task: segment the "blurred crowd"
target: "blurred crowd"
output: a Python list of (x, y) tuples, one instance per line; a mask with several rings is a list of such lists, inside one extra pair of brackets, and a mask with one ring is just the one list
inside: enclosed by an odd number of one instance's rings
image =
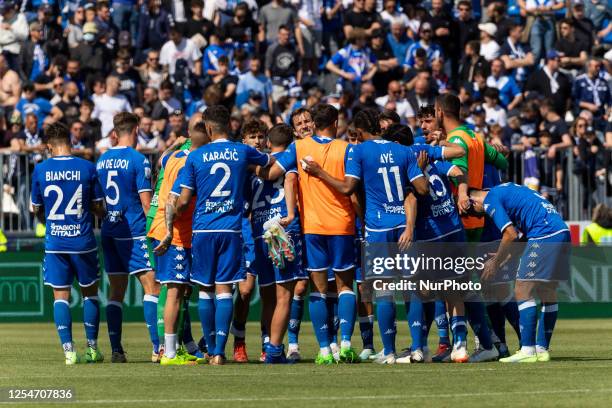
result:
[[(0, 152), (25, 152), (31, 166), (43, 157), (42, 131), (47, 124), (62, 120), (71, 130), (74, 154), (93, 159), (111, 146), (112, 117), (119, 111), (134, 111), (140, 118), (138, 150), (153, 155), (162, 151), (185, 133), (188, 117), (210, 105), (223, 104), (232, 110), (232, 128), (237, 138), (244, 122), (256, 117), (269, 126), (280, 121), (289, 123), (293, 111), (325, 101), (341, 109), (341, 136), (346, 133), (353, 115), (362, 108), (376, 107), (395, 120), (409, 125), (419, 135), (417, 112), (423, 105), (431, 105), (438, 94), (454, 92), (462, 98), (464, 119), (493, 142), (506, 145), (516, 156), (506, 178), (541, 190), (553, 199), (565, 195), (568, 154), (573, 158), (571, 171), (583, 178), (586, 201), (597, 188), (611, 193), (609, 173), (612, 140), (611, 107), (612, 41), (611, 8), (606, 0), (415, 1), (407, 0), (181, 0), (132, 0), (96, 1), (68, 0), (0, 1)], [(3, 161), (7, 175), (14, 176), (21, 158)], [(21, 187), (13, 183), (12, 193)]]

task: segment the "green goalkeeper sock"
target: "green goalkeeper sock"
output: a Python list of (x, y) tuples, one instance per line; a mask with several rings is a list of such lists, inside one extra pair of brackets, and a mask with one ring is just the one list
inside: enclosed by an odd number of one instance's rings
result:
[(157, 310), (157, 328), (159, 339), (163, 339), (165, 335), (164, 316), (164, 309), (166, 301), (167, 295), (167, 285), (162, 285), (158, 299)]

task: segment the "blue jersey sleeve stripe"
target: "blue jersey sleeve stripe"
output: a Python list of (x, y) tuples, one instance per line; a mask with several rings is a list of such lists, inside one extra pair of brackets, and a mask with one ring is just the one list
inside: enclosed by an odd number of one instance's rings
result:
[(104, 197), (100, 197), (98, 198), (94, 198), (90, 201), (101, 201), (105, 199)]
[(510, 227), (513, 223), (510, 221), (506, 223), (500, 230), (502, 233), (509, 225)]
[[(287, 173), (287, 171), (284, 166), (280, 163), (281, 162), (277, 160), (275, 163), (276, 164), (282, 169), (284, 173)], [(297, 173), (297, 170), (296, 171)]]
[(190, 190), (194, 190), (194, 188), (190, 186), (184, 184), (180, 184), (180, 187), (185, 188)]
[(150, 189), (140, 189), (139, 188), (138, 193), (145, 192), (150, 192), (153, 190), (149, 188)]
[(362, 179), (358, 176), (353, 174), (345, 174), (346, 177), (349, 177), (354, 178), (360, 180)]
[(410, 182), (412, 182), (412, 181), (417, 179), (421, 177), (424, 177), (424, 175), (420, 174), (410, 179)]
[(174, 191), (170, 191), (169, 195), (170, 194), (176, 196), (180, 196), (180, 193), (178, 193)]

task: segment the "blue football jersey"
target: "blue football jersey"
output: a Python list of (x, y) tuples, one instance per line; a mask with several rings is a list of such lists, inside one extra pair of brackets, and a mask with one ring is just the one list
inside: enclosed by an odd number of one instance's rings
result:
[(430, 162), (424, 170), (424, 174), (427, 178), (429, 183), (429, 194), (425, 196), (419, 196), (417, 202), (417, 213), (415, 231), (417, 241), (429, 241), (438, 239), (461, 230), (463, 226), (457, 211), (455, 205), (447, 176), (452, 167), (451, 163), (443, 161)]
[[(499, 171), (494, 165), (485, 162), (484, 168), (482, 188), (485, 189), (489, 189), (502, 183)], [(481, 242), (489, 242), (501, 240), (501, 233), (493, 221), (490, 217), (485, 217), (485, 223), (481, 237)]]
[(504, 183), (490, 189), (484, 201), (484, 210), (502, 233), (508, 225), (513, 225), (525, 235), (527, 239), (541, 238), (556, 234), (561, 231), (568, 231), (568, 227), (553, 205), (538, 193), (530, 188), (512, 183)]
[(248, 165), (259, 165), (264, 166), (269, 163), (269, 156), (241, 143), (231, 142), (225, 139), (220, 139), (203, 146), (194, 151), (190, 154), (180, 175), (180, 187), (192, 190), (197, 197), (193, 218), (193, 232), (222, 231), (241, 231), (244, 202), (245, 183), (249, 174)]
[(35, 206), (44, 206), (46, 219), (45, 251), (51, 253), (75, 253), (88, 252), (96, 249), (96, 241), (93, 232), (93, 219), (90, 209), (90, 202), (104, 199), (93, 163), (80, 158), (69, 156), (57, 156), (49, 159), (35, 166), (32, 176), (31, 202)]
[[(284, 184), (284, 175), (273, 181), (265, 181), (254, 175), (250, 175), (250, 181), (247, 185), (245, 196), (248, 201), (251, 214), (252, 233), (255, 238), (262, 236), (265, 232), (263, 226), (266, 221), (274, 218), (287, 216), (287, 208), (285, 199)], [(299, 217), (296, 209), (296, 216), (287, 229), (293, 231), (299, 231)], [(276, 157), (280, 154), (276, 153), (272, 155)], [(290, 171), (295, 172), (295, 170)]]
[(96, 166), (100, 183), (106, 197), (107, 215), (102, 224), (101, 235), (117, 238), (131, 238), (144, 237), (146, 233), (146, 219), (140, 199), (139, 193), (148, 191), (152, 191), (151, 184), (151, 167), (147, 158), (131, 147), (119, 146), (108, 150), (99, 159)]
[(369, 140), (355, 146), (350, 146), (347, 153), (346, 176), (356, 178), (362, 181), (365, 191), (365, 221), (366, 229), (373, 230), (386, 230), (396, 228), (405, 224), (404, 200), (411, 181), (424, 176), (417, 164), (413, 149), (386, 140), (378, 139), (376, 140)]

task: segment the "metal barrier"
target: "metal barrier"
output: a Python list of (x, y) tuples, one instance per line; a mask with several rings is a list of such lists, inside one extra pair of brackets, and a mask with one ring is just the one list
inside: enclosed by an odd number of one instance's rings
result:
[[(531, 154), (535, 155), (537, 166), (537, 179), (540, 192), (554, 204), (565, 219), (576, 221), (590, 219), (593, 207), (598, 203), (612, 204), (610, 186), (612, 174), (608, 171), (603, 178), (585, 177), (584, 172), (576, 171), (576, 160), (571, 149), (560, 151), (556, 159), (549, 159), (546, 154), (547, 150), (537, 148), (529, 152), (511, 152), (509, 159), (510, 167), (502, 176), (502, 180), (522, 184), (529, 184), (525, 177), (530, 174), (526, 167), (526, 160), (534, 158)], [(34, 229), (36, 222), (30, 210), (31, 176), (35, 163), (45, 158), (37, 154), (2, 152), (0, 156), (0, 178), (2, 185), (2, 194), (0, 194), (0, 229), (8, 233), (31, 233)], [(145, 155), (150, 161), (155, 170), (159, 155), (154, 153)], [(561, 189), (556, 188), (559, 175), (563, 176)], [(563, 170), (561, 175), (557, 170)], [(590, 184), (594, 179), (594, 185)]]

